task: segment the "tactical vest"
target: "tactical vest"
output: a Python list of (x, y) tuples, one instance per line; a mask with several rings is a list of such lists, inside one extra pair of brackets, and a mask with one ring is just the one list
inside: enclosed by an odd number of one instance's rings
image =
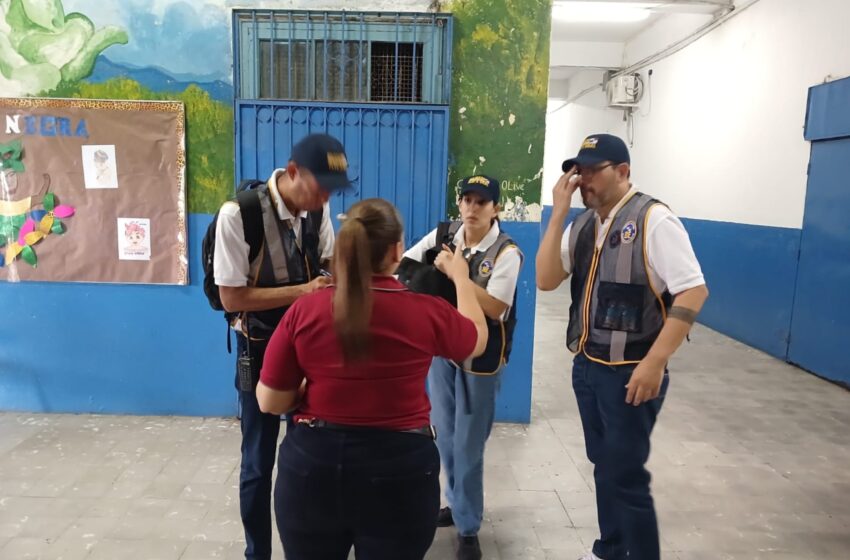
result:
[(649, 210), (660, 202), (640, 192), (632, 194), (612, 220), (600, 249), (596, 248), (596, 223), (594, 211), (588, 210), (578, 216), (573, 223), (569, 238), (569, 249), (573, 267), (571, 283), (572, 300), (567, 335), (567, 346), (574, 353), (582, 352), (592, 360), (610, 365), (635, 364), (645, 357), (663, 327), (672, 299), (668, 291), (659, 294), (651, 284), (646, 255), (646, 233)]
[[(263, 218), (264, 240), (258, 264), (253, 262), (250, 268), (256, 279), (250, 284), (255, 287), (275, 287), (301, 285), (309, 282), (320, 274), (319, 234), (322, 217), (322, 211), (311, 212), (301, 219), (300, 234), (301, 240), (300, 247), (289, 221), (280, 220), (276, 211), (267, 186), (258, 188)], [(278, 308), (247, 313), (251, 338), (269, 339), (289, 306)]]
[[(467, 372), (481, 374), (487, 374), (496, 372), (508, 362), (512, 346), (512, 340), (516, 322), (516, 289), (513, 300), (508, 310), (506, 320), (502, 321), (485, 316), (488, 329), (488, 339), (484, 353), (477, 358), (465, 361), (461, 366)], [(514, 241), (505, 232), (501, 232), (495, 242), (487, 250), (474, 253), (469, 259), (470, 279), (485, 290), (496, 262), (502, 251), (510, 247), (515, 247), (519, 251)], [(449, 240), (453, 240), (462, 222), (453, 222), (449, 225), (448, 232)], [(438, 238), (438, 247), (441, 247), (441, 240)], [(520, 259), (524, 258), (520, 252)]]

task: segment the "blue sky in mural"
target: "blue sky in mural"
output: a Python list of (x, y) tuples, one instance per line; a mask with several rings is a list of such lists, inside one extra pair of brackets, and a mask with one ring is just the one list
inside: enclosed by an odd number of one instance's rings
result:
[(182, 0), (124, 0), (109, 2), (101, 0), (64, 0), (65, 13), (80, 12), (89, 17), (97, 26), (116, 25), (125, 29), (129, 35), (129, 44), (110, 47), (102, 54), (113, 62), (131, 67), (149, 67), (160, 68), (179, 80), (204, 82), (218, 80), (232, 82), (229, 15), (222, 0), (215, 2), (189, 2)]

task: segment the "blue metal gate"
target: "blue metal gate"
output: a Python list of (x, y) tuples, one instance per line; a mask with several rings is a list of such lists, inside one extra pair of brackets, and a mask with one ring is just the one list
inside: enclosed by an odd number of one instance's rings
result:
[(793, 309), (788, 357), (790, 361), (824, 377), (850, 384), (850, 367), (844, 346), (850, 338), (850, 231), (848, 215), (850, 208), (850, 182), (847, 175), (847, 163), (850, 157), (850, 78), (810, 89), (806, 139), (812, 141), (811, 155), (795, 298)]
[(237, 10), (233, 11), (236, 139), (236, 180), (267, 178), (275, 168), (286, 166), (293, 144), (311, 132), (325, 132), (343, 141), (355, 189), (332, 197), (330, 203), (334, 219), (354, 202), (363, 198), (382, 197), (397, 205), (404, 219), (408, 244), (424, 235), (445, 216), (448, 148), (449, 99), (451, 68), (451, 16), (443, 14), (271, 10)]
[(448, 107), (443, 106), (399, 104), (395, 105), (238, 100), (236, 104), (237, 148), (236, 179), (267, 178), (275, 168), (286, 166), (294, 142), (312, 132), (324, 132), (339, 138), (345, 146), (354, 185), (352, 192), (335, 195), (330, 199), (331, 213), (334, 218), (357, 200), (378, 196), (391, 201), (400, 211), (404, 218), (407, 244), (425, 235), (445, 214), (447, 159)]

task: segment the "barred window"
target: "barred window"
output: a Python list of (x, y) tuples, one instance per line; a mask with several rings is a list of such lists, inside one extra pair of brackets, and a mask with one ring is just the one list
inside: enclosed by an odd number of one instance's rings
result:
[(239, 35), (240, 68), (237, 74), (237, 96), (247, 98), (344, 102), (418, 103), (447, 103), (450, 78), (444, 74), (445, 60), (450, 52), (445, 26), (447, 17), (434, 14), (397, 14), (235, 10), (234, 16)]

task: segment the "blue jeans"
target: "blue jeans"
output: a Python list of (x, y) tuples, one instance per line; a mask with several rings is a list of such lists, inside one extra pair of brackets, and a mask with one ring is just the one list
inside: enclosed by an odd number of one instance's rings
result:
[(604, 560), (641, 560), (659, 560), (660, 552), (657, 520), (650, 488), (651, 476), (645, 467), (650, 451), (650, 436), (666, 394), (670, 377), (665, 373), (659, 397), (636, 407), (625, 403), (627, 384), (635, 366), (608, 366), (591, 361), (583, 355), (577, 355), (574, 361), (573, 372), (573, 386), (577, 400), (583, 428), (588, 459), (593, 463), (600, 537), (594, 544), (593, 553)]
[(429, 393), (432, 406), (431, 421), (437, 431), (437, 445), (447, 481), (447, 486), (444, 491), (447, 502), (452, 509), (452, 516), (459, 535), (471, 536), (478, 534), (483, 516), (483, 465), (485, 444), (490, 434), (494, 420), (495, 402), (500, 380), (500, 373), (490, 376), (479, 376), (467, 374), (451, 362), (442, 358), (434, 358), (428, 376)]
[[(241, 446), (242, 457), (240, 475), (240, 511), (246, 539), (245, 556), (247, 560), (270, 560), (272, 553), (271, 507), (272, 473), (274, 466), (281, 421), (281, 416), (260, 412), (255, 391), (239, 391), (242, 441)], [(251, 341), (251, 352), (259, 368), (262, 364), (265, 342)], [(237, 334), (237, 356), (241, 355), (245, 345), (245, 338)]]
[(346, 560), (353, 545), (357, 560), (422, 560), (434, 539), (439, 502), (439, 455), (432, 439), (422, 435), (378, 430), (337, 430), (296, 426), (285, 438), (281, 445), (275, 494), (276, 521), (287, 560)]

